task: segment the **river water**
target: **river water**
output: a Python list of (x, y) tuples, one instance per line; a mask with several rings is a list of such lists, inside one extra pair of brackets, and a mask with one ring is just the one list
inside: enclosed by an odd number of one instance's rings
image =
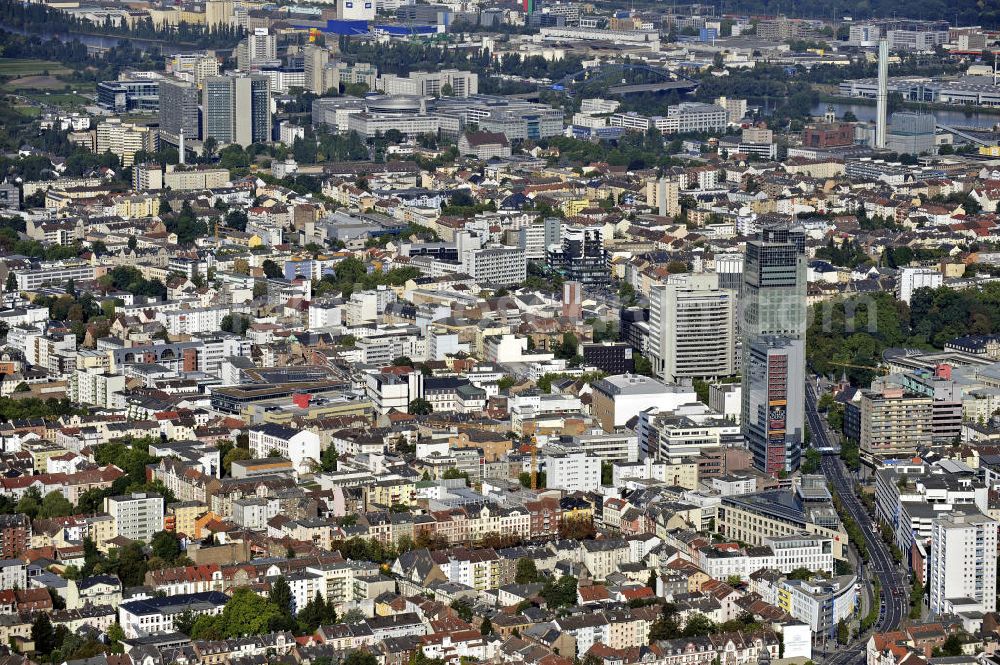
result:
[[(931, 109), (927, 111), (935, 116), (938, 123), (954, 127), (972, 127), (990, 130), (996, 124), (1000, 124), (1000, 114), (981, 114), (973, 112), (967, 113), (962, 110), (945, 110)], [(862, 122), (875, 122), (876, 116), (876, 109), (874, 105), (820, 102), (812, 108), (812, 114), (816, 116), (822, 116), (829, 106), (833, 107), (838, 119), (849, 109)]]

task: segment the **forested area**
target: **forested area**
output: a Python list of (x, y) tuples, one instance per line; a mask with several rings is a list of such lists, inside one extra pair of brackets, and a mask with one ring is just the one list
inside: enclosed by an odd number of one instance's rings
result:
[(61, 33), (81, 33), (167, 41), (178, 44), (192, 45), (204, 48), (232, 49), (243, 35), (243, 29), (219, 25), (210, 30), (205, 27), (182, 22), (174, 27), (156, 27), (150, 19), (139, 20), (135, 25), (114, 25), (109, 22), (101, 25), (79, 19), (65, 12), (40, 4), (21, 3), (13, 0), (0, 0), (0, 24), (17, 30), (51, 35)]
[(923, 288), (915, 291), (909, 306), (896, 300), (891, 293), (866, 294), (814, 305), (807, 335), (807, 360), (812, 370), (822, 375), (839, 377), (843, 371), (855, 385), (866, 386), (875, 376), (875, 369), (885, 348), (904, 346), (929, 349), (942, 347), (948, 341), (959, 336), (1000, 333), (1000, 284), (990, 283), (979, 289), (960, 290), (941, 288), (935, 290)]

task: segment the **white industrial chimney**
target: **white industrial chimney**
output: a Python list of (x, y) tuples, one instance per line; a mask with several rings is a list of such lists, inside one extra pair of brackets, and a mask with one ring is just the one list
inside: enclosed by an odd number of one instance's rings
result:
[(886, 38), (882, 37), (879, 41), (878, 54), (878, 80), (877, 103), (877, 112), (875, 138), (875, 149), (886, 149), (887, 129), (888, 94), (888, 43)]

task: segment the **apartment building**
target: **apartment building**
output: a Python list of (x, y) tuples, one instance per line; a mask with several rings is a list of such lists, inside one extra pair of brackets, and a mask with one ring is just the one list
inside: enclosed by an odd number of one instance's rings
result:
[(290, 460), (298, 468), (306, 466), (311, 462), (318, 463), (321, 455), (321, 447), (319, 435), (309, 430), (300, 430), (273, 423), (267, 423), (249, 428), (249, 444), (252, 455), (256, 458), (263, 458), (276, 455)]
[(939, 269), (931, 268), (905, 267), (900, 269), (897, 279), (896, 290), (896, 298), (909, 305), (914, 292), (921, 288), (937, 289), (943, 285), (943, 276)]
[(87, 367), (76, 370), (70, 377), (69, 396), (75, 402), (107, 408), (111, 406), (116, 393), (120, 393), (126, 389), (126, 377), (122, 374), (113, 374), (100, 367)]
[(996, 608), (997, 544), (998, 522), (981, 514), (953, 515), (936, 518), (932, 529), (931, 548), (932, 553), (928, 589), (931, 613), (949, 614), (971, 609), (981, 612), (993, 612)]
[(12, 268), (17, 284), (18, 291), (34, 290), (46, 284), (63, 285), (70, 279), (78, 281), (87, 281), (95, 279), (95, 267), (88, 263), (70, 261), (66, 262), (49, 262), (27, 263), (22, 267)]
[(0, 556), (6, 559), (18, 557), (31, 543), (32, 528), (30, 518), (23, 514), (6, 514), (0, 516)]
[(195, 616), (220, 614), (229, 598), (226, 594), (216, 591), (194, 593), (164, 597), (156, 597), (126, 602), (118, 607), (118, 623), (122, 627), (125, 637), (130, 639), (172, 632), (176, 629), (175, 622), (184, 615)]
[(589, 455), (586, 450), (571, 444), (561, 444), (559, 445), (547, 445), (542, 449), (544, 454), (541, 459), (546, 475), (546, 487), (571, 491), (593, 491), (600, 487), (601, 481), (601, 458)]
[(796, 618), (808, 624), (814, 635), (835, 638), (838, 624), (841, 620), (849, 621), (855, 612), (859, 589), (857, 576), (849, 575), (831, 579), (817, 578), (809, 580), (785, 580), (778, 590), (778, 606)]
[(134, 493), (129, 495), (106, 497), (104, 501), (104, 511), (114, 518), (117, 535), (133, 540), (144, 542), (149, 542), (154, 534), (164, 529), (164, 500), (161, 495), (150, 493)]
[(929, 445), (933, 442), (933, 399), (929, 397), (907, 394), (903, 388), (887, 384), (882, 387), (862, 392), (860, 408), (860, 449), (862, 456), (871, 464), (875, 459), (909, 457), (915, 453), (918, 447)]
[(96, 126), (96, 152), (101, 155), (108, 151), (119, 156), (123, 167), (133, 166), (135, 154), (141, 151), (151, 151), (155, 149), (156, 134), (147, 127), (124, 122), (119, 118), (109, 118)]

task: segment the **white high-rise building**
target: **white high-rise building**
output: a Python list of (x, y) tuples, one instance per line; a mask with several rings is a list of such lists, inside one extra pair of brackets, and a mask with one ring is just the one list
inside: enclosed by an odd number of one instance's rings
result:
[(546, 487), (563, 489), (567, 491), (594, 491), (601, 485), (601, 466), (602, 458), (589, 455), (581, 446), (569, 444), (556, 445), (543, 447), (544, 456), (542, 460), (546, 476)]
[(271, 62), (277, 60), (277, 37), (266, 28), (255, 28), (237, 47), (237, 64), (239, 71), (249, 72), (253, 66)]
[(128, 495), (108, 497), (104, 499), (104, 511), (114, 518), (116, 535), (143, 542), (149, 542), (153, 535), (163, 530), (164, 522), (164, 500), (161, 495), (150, 493), (135, 493)]
[(936, 289), (943, 285), (943, 277), (939, 270), (931, 268), (902, 268), (898, 273), (896, 292), (897, 298), (909, 305), (913, 294), (917, 289), (924, 288)]
[(979, 513), (965, 515), (955, 514), (934, 520), (932, 528), (929, 591), (930, 611), (937, 614), (954, 612), (956, 608), (965, 609), (970, 599), (980, 604), (978, 612), (993, 612), (996, 608), (996, 566), (998, 522)]
[(719, 288), (719, 275), (713, 273), (674, 275), (669, 277), (666, 283), (650, 287), (649, 351), (654, 372), (665, 380), (675, 382), (682, 378), (722, 377), (735, 374), (735, 297), (732, 291)]

